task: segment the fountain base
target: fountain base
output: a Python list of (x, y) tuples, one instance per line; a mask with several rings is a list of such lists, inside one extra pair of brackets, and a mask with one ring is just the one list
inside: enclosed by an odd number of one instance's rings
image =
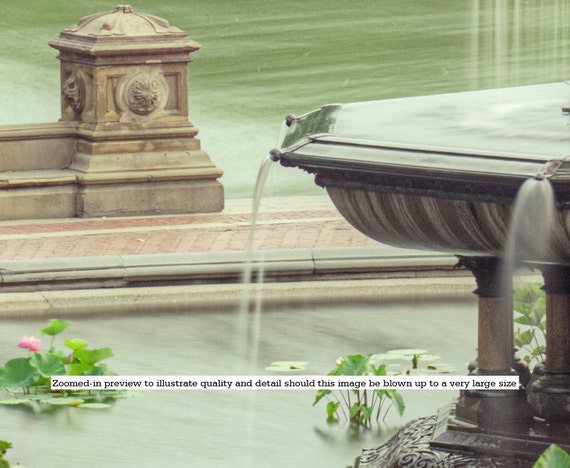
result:
[(395, 468), (407, 466), (430, 466), (453, 467), (459, 466), (523, 468), (532, 467), (537, 458), (553, 443), (570, 452), (570, 440), (566, 431), (557, 424), (549, 424), (537, 419), (525, 427), (519, 426), (517, 431), (493, 430), (484, 430), (454, 418), (449, 418), (454, 405), (442, 409), (435, 415), (414, 420), (407, 424), (385, 444), (373, 449), (364, 449), (354, 466), (358, 468)]

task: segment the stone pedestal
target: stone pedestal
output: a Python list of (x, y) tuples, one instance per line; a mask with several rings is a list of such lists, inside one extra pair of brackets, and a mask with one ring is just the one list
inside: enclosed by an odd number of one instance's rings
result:
[(533, 379), (528, 389), (528, 398), (535, 411), (536, 415), (548, 422), (570, 422), (570, 275), (570, 267), (553, 265), (543, 268), (544, 288), (546, 295), (546, 360), (543, 366), (538, 366), (533, 375)]
[(166, 20), (134, 11), (130, 6), (119, 6), (113, 11), (87, 16), (77, 24), (66, 29), (49, 45), (58, 50), (61, 63), (62, 120), (75, 124), (75, 149), (68, 169), (77, 175), (77, 211), (79, 216), (89, 216), (221, 211), (223, 207), (223, 188), (217, 179), (223, 174), (212, 162), (196, 137), (198, 131), (188, 119), (188, 70), (189, 54), (201, 47), (182, 31), (169, 25)]
[[(513, 323), (512, 300), (502, 290), (500, 259), (493, 257), (461, 257), (460, 262), (472, 272), (477, 282), (477, 288), (474, 292), (478, 297), (478, 344), (476, 365), (471, 369), (471, 374), (486, 375), (509, 375), (518, 374), (523, 385), (527, 383), (529, 378), (528, 368), (514, 358), (513, 337)], [(532, 419), (532, 411), (526, 400), (526, 393), (522, 387), (517, 391), (462, 391), (456, 406), (456, 418), (483, 430), (500, 430), (515, 431), (521, 424), (528, 425)]]

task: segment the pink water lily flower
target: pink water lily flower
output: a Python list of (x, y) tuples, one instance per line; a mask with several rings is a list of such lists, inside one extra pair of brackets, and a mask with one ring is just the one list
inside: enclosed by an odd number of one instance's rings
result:
[(23, 335), (19, 340), (19, 341), (17, 346), (24, 349), (28, 349), (30, 352), (37, 353), (41, 350), (42, 341), (32, 336), (28, 337)]

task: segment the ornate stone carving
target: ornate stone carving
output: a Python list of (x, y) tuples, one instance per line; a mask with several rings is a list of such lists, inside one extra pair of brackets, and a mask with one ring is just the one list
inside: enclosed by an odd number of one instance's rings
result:
[(385, 444), (375, 449), (366, 449), (361, 453), (358, 468), (401, 468), (405, 467), (416, 468), (420, 467), (443, 468), (455, 468), (459, 467), (470, 468), (529, 468), (533, 465), (530, 461), (519, 458), (496, 457), (451, 451), (449, 452), (430, 447), (430, 443), (436, 422), (436, 416), (413, 420), (405, 426)]
[(146, 74), (142, 74), (134, 77), (128, 82), (125, 88), (125, 97), (128, 108), (135, 113), (141, 115), (147, 115), (151, 113), (161, 106), (166, 100), (167, 87), (159, 80), (158, 76), (153, 76)]
[(80, 73), (73, 73), (67, 78), (62, 87), (62, 93), (64, 101), (79, 115), (83, 110), (85, 105), (85, 82)]

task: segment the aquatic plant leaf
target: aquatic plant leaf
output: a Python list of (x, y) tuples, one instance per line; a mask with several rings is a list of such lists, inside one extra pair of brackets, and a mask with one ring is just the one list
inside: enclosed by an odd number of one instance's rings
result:
[(28, 387), (34, 384), (40, 376), (39, 372), (30, 365), (30, 358), (17, 358), (9, 361), (0, 369), (0, 388)]
[(532, 331), (533, 330), (526, 330), (523, 332), (517, 329), (514, 335), (514, 339), (516, 346), (523, 346), (527, 345), (531, 343), (534, 335)]
[(394, 350), (390, 350), (389, 349), (388, 354), (399, 355), (410, 359), (415, 355), (422, 355), (426, 353), (427, 351), (423, 349), (396, 349)]
[(0, 452), (2, 452), (12, 447), (12, 443), (7, 441), (1, 440), (0, 441)]
[(266, 370), (277, 372), (287, 372), (299, 370), (304, 370), (308, 363), (300, 361), (277, 361), (272, 363), (264, 369)]
[(319, 389), (316, 394), (315, 401), (314, 399), (313, 406), (317, 404), (323, 397), (332, 393), (331, 390), (323, 389)]
[(378, 367), (373, 366), (375, 365), (371, 365), (372, 375), (379, 376), (383, 376), (387, 375), (386, 365), (384, 364), (382, 364)]
[(25, 398), (12, 398), (14, 399), (4, 400), (0, 400), (0, 404), (3, 405), (12, 405), (29, 404), (32, 400)]
[(419, 360), (420, 356), (419, 354), (414, 354), (412, 358), (412, 365), (413, 369), (417, 369), (418, 367)]
[(533, 466), (533, 468), (570, 468), (570, 455), (560, 447), (554, 444), (552, 444), (543, 452), (537, 461)]
[(350, 407), (350, 411), (349, 414), (351, 419), (352, 419), (362, 410), (364, 406), (357, 403), (355, 403)]
[(85, 341), (77, 338), (71, 338), (73, 339), (68, 339), (63, 341), (63, 344), (69, 348), (75, 351), (86, 347), (89, 344)]
[(405, 404), (404, 400), (402, 396), (398, 391), (394, 390), (387, 390), (386, 392), (386, 396), (391, 399), (391, 400), (394, 404), (399, 415), (402, 416), (405, 410)]
[(40, 333), (48, 335), (53, 336), (57, 335), (63, 331), (71, 323), (64, 320), (58, 319), (51, 319), (49, 325), (40, 330)]
[(112, 405), (111, 404), (103, 403), (84, 403), (79, 405), (78, 404), (78, 408), (95, 409), (106, 409), (112, 407)]
[(101, 348), (90, 350), (83, 348), (74, 351), (73, 356), (83, 363), (88, 364), (95, 364), (99, 362), (108, 358), (113, 357), (113, 353), (110, 347), (104, 347), (106, 348)]
[(401, 355), (393, 353), (378, 353), (380, 354), (375, 354), (371, 355), (371, 360), (376, 361), (397, 360), (407, 360), (408, 356)]
[(59, 358), (49, 353), (43, 354), (36, 353), (30, 357), (30, 365), (40, 373), (44, 377), (49, 377), (53, 375), (65, 375), (65, 368), (63, 364)]
[(346, 375), (350, 376), (363, 375), (368, 375), (368, 362), (371, 356), (370, 354), (365, 356), (357, 354), (358, 355), (347, 355), (329, 375)]
[(361, 422), (370, 420), (372, 415), (373, 409), (367, 406), (365, 406), (363, 405), (360, 412), (361, 412)]
[(329, 401), (326, 408), (327, 412), (327, 422), (331, 423), (336, 422), (338, 422), (338, 418), (336, 415), (336, 413), (340, 405), (340, 403), (336, 401)]
[(40, 402), (55, 406), (77, 406), (82, 404), (85, 400), (81, 398), (72, 396), (68, 397), (54, 397), (42, 400)]
[(529, 325), (530, 324), (530, 320), (528, 315), (523, 315), (523, 316), (515, 318), (513, 322), (521, 324), (525, 325)]

